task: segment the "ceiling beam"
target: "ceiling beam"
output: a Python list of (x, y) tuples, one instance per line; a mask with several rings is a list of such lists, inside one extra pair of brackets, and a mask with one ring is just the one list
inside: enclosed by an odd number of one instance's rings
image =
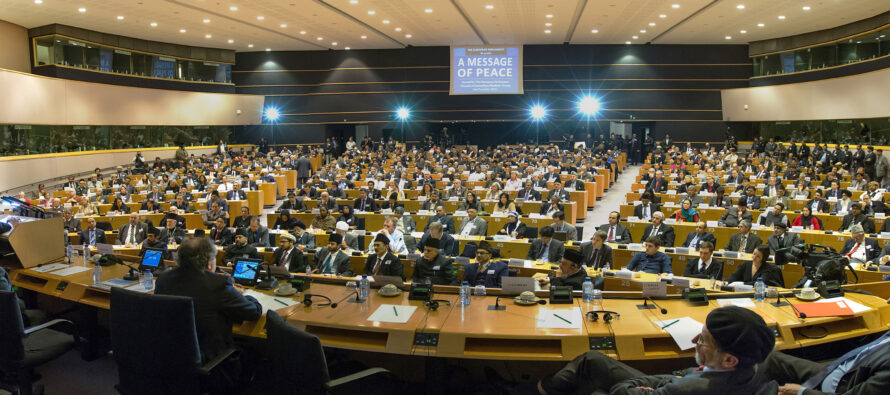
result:
[(653, 43), (673, 30), (715, 5), (722, 0), (712, 0), (712, 1), (694, 12), (685, 18), (670, 27), (650, 40), (648, 43)]
[(457, 0), (449, 0), (452, 4), (465, 20), (472, 29), (477, 36), (484, 45), (490, 45), (489, 41), (487, 40), (473, 21), (469, 16), (463, 7), (459, 4)]
[(248, 26), (258, 29), (281, 36), (321, 49), (332, 49), (328, 47), (284, 33), (283, 32), (240, 20), (235, 18), (193, 5), (176, 0), (164, 0), (170, 3), (214, 16), (220, 18)]
[(342, 10), (330, 4), (323, 0), (313, 0), (317, 3), (323, 6), (349, 20), (361, 26), (374, 32), (392, 42), (404, 48), (404, 47), (408, 46), (406, 44), (401, 42), (396, 39), (356, 18)]
[(579, 0), (578, 2), (570, 24), (563, 43), (569, 44), (576, 30), (581, 17), (586, 7), (588, 0)]

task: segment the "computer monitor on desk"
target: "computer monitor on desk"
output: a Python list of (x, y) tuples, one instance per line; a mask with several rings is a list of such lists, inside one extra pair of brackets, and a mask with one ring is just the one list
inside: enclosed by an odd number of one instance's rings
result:
[(156, 248), (146, 248), (145, 252), (140, 263), (139, 270), (144, 272), (146, 270), (157, 270), (163, 268), (163, 250)]

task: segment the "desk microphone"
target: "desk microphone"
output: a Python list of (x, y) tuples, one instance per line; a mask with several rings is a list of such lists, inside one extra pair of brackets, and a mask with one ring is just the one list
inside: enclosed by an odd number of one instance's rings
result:
[[(655, 309), (656, 307), (660, 309), (661, 314), (665, 315), (669, 312), (664, 308), (657, 304), (651, 297), (647, 296), (646, 295), (643, 305), (638, 305), (637, 308), (641, 310), (646, 309)], [(648, 305), (648, 302), (652, 302), (652, 305)]]
[(790, 306), (798, 315), (800, 319), (806, 319), (807, 315), (796, 308), (785, 296), (780, 293), (779, 292), (780, 297), (784, 299), (788, 302), (787, 305), (791, 305)]
[(506, 296), (504, 295), (500, 295), (496, 297), (496, 301), (495, 305), (492, 305), (488, 306), (488, 310), (505, 310), (507, 306), (503, 306), (499, 305), (499, 300), (502, 296)]
[(361, 303), (362, 301), (357, 291), (352, 291), (339, 301), (335, 303), (331, 303), (331, 308), (335, 308), (341, 303), (345, 301), (350, 297), (354, 295), (355, 295), (355, 302), (357, 303)]

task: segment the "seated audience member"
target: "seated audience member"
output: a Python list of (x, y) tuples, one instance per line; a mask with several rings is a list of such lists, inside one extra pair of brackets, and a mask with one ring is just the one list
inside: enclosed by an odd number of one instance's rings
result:
[(463, 220), (456, 234), (462, 236), (487, 236), (487, 222), (479, 216), (475, 207), (472, 207), (467, 210), (467, 218)]
[(842, 224), (839, 230), (841, 232), (851, 232), (853, 226), (859, 224), (865, 233), (875, 233), (875, 226), (873, 221), (867, 217), (867, 215), (862, 212), (863, 206), (860, 202), (853, 202), (851, 205), (851, 210), (849, 214), (845, 215), (842, 221)]
[(453, 265), (453, 259), (447, 258), (441, 254), (439, 240), (431, 237), (423, 241), (422, 247), (422, 255), (416, 261), (412, 280), (416, 283), (426, 283), (436, 285), (458, 285), (458, 281), (454, 274)]
[(444, 202), (440, 198), (438, 190), (433, 190), (427, 200), (423, 202), (421, 206), (421, 210), (427, 210), (432, 211), (436, 209), (434, 208), (440, 206), (444, 208)]
[(381, 232), (377, 234), (371, 244), (373, 253), (369, 254), (365, 262), (364, 274), (371, 276), (383, 275), (386, 276), (398, 276), (404, 280), (404, 269), (403, 265), (397, 256), (390, 251), (390, 238)]
[(435, 215), (430, 216), (427, 224), (424, 229), (424, 232), (428, 230), (431, 224), (438, 223), (442, 225), (443, 231), (447, 234), (453, 234), (456, 230), (453, 217), (450, 215), (445, 213), (445, 209), (444, 205), (440, 206), (436, 205), (435, 208)]
[(770, 235), (767, 239), (767, 243), (771, 255), (775, 255), (778, 250), (792, 247), (799, 244), (799, 236), (795, 233), (787, 233), (787, 227), (781, 224), (776, 224), (773, 235)]
[(754, 210), (759, 210), (761, 205), (760, 197), (756, 195), (755, 188), (754, 186), (748, 186), (744, 194), (740, 198), (740, 200), (744, 200), (747, 208)]
[(494, 261), (492, 260), (494, 249), (487, 241), (481, 241), (478, 246), (476, 252), (476, 261), (465, 266), (464, 271), (464, 280), (468, 282), (471, 286), (482, 285), (488, 288), (501, 288), (501, 278), (505, 276), (509, 276), (509, 271), (507, 262), (502, 260)]
[(696, 227), (695, 231), (689, 233), (686, 239), (682, 245), (684, 247), (691, 248), (697, 250), (700, 248), (701, 243), (705, 242), (709, 242), (716, 245), (716, 238), (713, 234), (706, 232), (706, 226), (705, 222), (701, 222), (696, 223)]
[(514, 202), (510, 200), (509, 196), (506, 192), (502, 192), (498, 197), (498, 201), (495, 204), (492, 213), (502, 213), (516, 212), (516, 206)]
[(781, 203), (776, 203), (771, 209), (764, 212), (759, 216), (758, 223), (763, 226), (769, 227), (773, 227), (775, 224), (780, 223), (784, 224), (787, 227), (789, 223), (787, 216), (783, 212), (785, 205)]
[(216, 223), (217, 219), (223, 219), (227, 224), (228, 220), (228, 212), (222, 209), (218, 201), (214, 201), (211, 205), (211, 209), (206, 212), (203, 217), (203, 223), (205, 227), (212, 227)]
[(340, 215), (337, 219), (338, 222), (343, 222), (347, 224), (349, 230), (356, 230), (358, 221), (355, 213), (351, 205), (343, 205), (339, 207), (341, 211)]
[(336, 212), (339, 210), (339, 206), (335, 199), (330, 197), (326, 192), (321, 192), (317, 206), (319, 209), (324, 208), (330, 212)]
[(238, 228), (235, 232), (234, 243), (225, 247), (224, 250), (225, 253), (223, 259), (227, 266), (231, 266), (234, 261), (239, 258), (261, 258), (256, 248), (248, 243), (248, 228)]
[(130, 213), (131, 209), (128, 205), (124, 203), (122, 198), (116, 197), (110, 207), (108, 211), (115, 214), (126, 214)]
[(877, 258), (880, 252), (880, 247), (877, 241), (871, 238), (865, 238), (865, 233), (861, 225), (853, 225), (850, 230), (852, 237), (846, 240), (844, 245), (840, 252), (841, 255), (848, 259), (851, 264), (860, 264), (868, 261), (872, 261)]
[[(279, 211), (289, 210), (290, 211), (303, 211), (307, 210), (307, 209), (302, 199), (297, 199), (295, 192), (288, 192), (287, 196), (287, 200), (285, 200), (279, 208)], [(307, 185), (303, 187), (308, 187)]]
[(541, 205), (539, 212), (540, 215), (551, 216), (556, 212), (560, 211), (564, 212), (565, 208), (563, 204), (561, 204), (557, 194), (551, 194), (548, 202)]
[(656, 236), (650, 236), (644, 242), (645, 251), (636, 253), (629, 262), (626, 268), (632, 271), (641, 271), (654, 274), (668, 273), (672, 273), (671, 260), (669, 256), (659, 250), (661, 239)]
[[(553, 375), (539, 381), (537, 388), (540, 393), (548, 395), (606, 393), (619, 394), (703, 394), (748, 395), (756, 393), (770, 381), (755, 366), (766, 359), (775, 346), (775, 336), (761, 316), (751, 310), (735, 306), (716, 308), (708, 314), (701, 332), (694, 338), (696, 361), (700, 366), (675, 373), (659, 375), (647, 375), (598, 351), (591, 351), (577, 357), (564, 368)], [(777, 371), (781, 371), (782, 366), (777, 366)]]
[(340, 248), (358, 250), (359, 248), (358, 241), (357, 237), (353, 234), (349, 233), (349, 227), (345, 222), (339, 221), (335, 224), (335, 233), (341, 235), (343, 240)]
[(783, 207), (789, 207), (791, 203), (791, 199), (786, 195), (786, 189), (782, 186), (778, 186), (776, 195), (769, 196), (766, 201), (766, 207), (774, 207), (776, 204), (781, 203), (783, 204)]
[(748, 209), (746, 201), (744, 199), (740, 198), (736, 207), (732, 207), (726, 210), (718, 221), (718, 226), (725, 227), (737, 227), (741, 221), (753, 222), (753, 218), (752, 214)]
[(233, 234), (232, 230), (227, 227), (224, 218), (217, 218), (215, 225), (210, 231), (209, 236), (210, 240), (216, 245), (221, 246), (227, 246), (233, 242)]
[(541, 196), (540, 192), (534, 189), (533, 181), (529, 180), (524, 183), (524, 188), (518, 192), (518, 199), (522, 199), (525, 201), (541, 201)]
[(409, 236), (412, 232), (416, 231), (416, 223), (413, 218), (409, 214), (408, 216), (404, 215), (404, 207), (397, 207), (393, 212), (393, 216), (395, 223), (397, 229), (404, 235)]
[(571, 286), (573, 290), (581, 290), (584, 282), (588, 276), (582, 265), (583, 257), (579, 251), (575, 250), (566, 250), (564, 256), (562, 256), (559, 262), (559, 268), (556, 273), (547, 277), (539, 277), (538, 281), (541, 286)]
[(602, 230), (597, 230), (590, 241), (582, 242), (579, 247), (579, 251), (581, 252), (583, 259), (582, 261), (585, 266), (597, 269), (601, 269), (606, 266), (611, 266), (612, 262), (612, 248), (605, 243), (608, 234)]
[(574, 241), (578, 240), (577, 229), (573, 226), (565, 222), (565, 213), (561, 211), (553, 213), (552, 217), (555, 222), (551, 225), (555, 232), (566, 232), (566, 241)]
[(383, 210), (393, 210), (397, 207), (404, 207), (404, 205), (398, 202), (399, 197), (396, 193), (392, 193), (388, 195), (388, 200), (382, 203), (379, 207)]
[(653, 196), (649, 193), (643, 193), (641, 196), (641, 204), (634, 207), (634, 216), (641, 219), (650, 220), (653, 213), (659, 211), (659, 206), (652, 202), (652, 198)]
[(295, 237), (289, 233), (281, 233), (278, 238), (278, 247), (275, 251), (272, 258), (272, 264), (278, 267), (283, 267), (292, 273), (305, 273), (307, 266), (314, 269), (310, 263), (304, 261), (304, 256), (301, 250), (294, 246)]
[(744, 221), (738, 225), (739, 232), (731, 236), (723, 250), (746, 253), (753, 253), (756, 248), (762, 244), (762, 239), (756, 234), (751, 232), (751, 222)]
[(565, 251), (563, 242), (552, 238), (554, 231), (551, 226), (543, 226), (539, 232), (539, 238), (533, 240), (530, 246), (526, 259), (531, 260), (542, 260), (553, 263), (559, 262), (562, 258)]
[(747, 285), (753, 285), (758, 278), (762, 278), (765, 285), (773, 287), (785, 287), (781, 270), (777, 266), (766, 261), (770, 254), (769, 247), (765, 245), (761, 245), (756, 248), (752, 254), (752, 260), (741, 263), (738, 267), (726, 280), (726, 283), (741, 282)]
[(723, 186), (719, 186), (716, 191), (715, 196), (710, 197), (707, 204), (711, 207), (721, 207), (725, 209), (728, 209), (732, 207), (732, 203), (729, 197), (724, 196), (725, 190)]
[(675, 211), (672, 216), (678, 223), (689, 222), (699, 222), (700, 217), (698, 213), (692, 204), (690, 200), (685, 198), (681, 201), (680, 206), (681, 208)]
[(458, 211), (466, 211), (470, 208), (475, 208), (477, 212), (485, 212), (484, 208), (478, 200), (477, 195), (473, 192), (468, 192), (464, 200), (458, 206)]
[(459, 243), (450, 235), (444, 232), (444, 226), (440, 223), (436, 222), (431, 224), (427, 231), (426, 231), (417, 244), (418, 251), (422, 252), (424, 247), (429, 239), (436, 239), (442, 255), (447, 256), (453, 256), (458, 255)]
[(328, 243), (325, 248), (319, 248), (315, 255), (315, 268), (314, 273), (345, 276), (353, 276), (349, 260), (350, 255), (342, 251), (343, 238), (339, 233), (334, 233), (330, 235)]
[(794, 219), (791, 226), (799, 226), (805, 229), (810, 230), (821, 230), (821, 227), (818, 218), (812, 214), (810, 206), (804, 206), (801, 211), (801, 215)]
[(675, 240), (675, 233), (673, 227), (663, 223), (664, 219), (663, 213), (661, 211), (653, 213), (651, 223), (644, 228), (643, 236), (646, 240), (650, 237), (659, 237), (662, 241), (658, 244), (668, 247), (673, 247)]
[(232, 227), (236, 228), (246, 228), (249, 224), (252, 217), (249, 213), (249, 208), (245, 206), (242, 206), (240, 212), (241, 210), (241, 215), (235, 218), (232, 223)]
[(328, 209), (323, 206), (319, 206), (319, 213), (315, 216), (310, 224), (311, 228), (318, 229), (325, 231), (334, 231), (335, 229), (336, 221), (332, 215), (330, 215)]
[(616, 211), (612, 211), (609, 215), (609, 223), (601, 226), (597, 229), (606, 232), (607, 236), (606, 241), (610, 243), (627, 244), (632, 242), (632, 236), (628, 228), (624, 225), (619, 223), (620, 219), (620, 213)]
[(700, 244), (699, 251), (699, 258), (688, 259), (683, 275), (684, 277), (708, 279), (723, 279), (723, 262), (712, 258), (715, 245), (709, 241), (704, 241)]
[(828, 202), (822, 198), (822, 190), (817, 189), (813, 194), (814, 197), (805, 204), (805, 208), (806, 207), (810, 208), (811, 212), (818, 214), (821, 213), (826, 213), (830, 211), (830, 206)]
[(353, 207), (357, 210), (361, 212), (375, 212), (379, 209), (375, 200), (369, 196), (369, 192), (366, 188), (362, 188), (359, 192), (359, 198), (355, 199)]
[(279, 214), (274, 223), (272, 227), (273, 229), (280, 230), (292, 229), (295, 225), (297, 220), (291, 217), (289, 210), (282, 210)]
[(106, 244), (107, 242), (106, 236), (104, 231), (96, 227), (96, 219), (93, 217), (88, 217), (86, 221), (88, 226), (87, 228), (81, 231), (79, 235), (81, 244), (86, 244), (91, 247), (95, 246), (97, 244)]
[[(204, 238), (189, 238), (178, 248), (177, 259), (177, 267), (160, 274), (156, 284), (155, 293), (159, 295), (174, 295), (192, 298), (196, 313), (195, 322), (197, 329), (197, 336), (203, 363), (212, 360), (222, 351), (234, 346), (232, 331), (233, 325), (245, 321), (256, 321), (263, 315), (262, 305), (251, 296), (243, 296), (243, 288), (233, 284), (232, 277), (214, 273), (216, 266), (216, 248)], [(240, 373), (239, 363), (225, 363), (225, 377), (239, 377)]]
[(144, 256), (146, 250), (149, 248), (162, 250), (162, 259), (167, 260), (172, 259), (172, 253), (167, 248), (166, 243), (159, 238), (160, 231), (154, 227), (149, 227), (146, 233), (146, 238), (142, 241), (139, 254), (140, 257)]
[(165, 244), (179, 244), (186, 238), (187, 234), (183, 227), (179, 226), (177, 220), (174, 218), (167, 217), (164, 221), (164, 225), (159, 234), (158, 238)]

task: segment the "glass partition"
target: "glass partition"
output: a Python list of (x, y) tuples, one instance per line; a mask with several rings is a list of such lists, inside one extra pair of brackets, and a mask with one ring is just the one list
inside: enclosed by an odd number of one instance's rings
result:
[(200, 61), (103, 46), (92, 43), (60, 36), (52, 35), (32, 39), (36, 67), (56, 65), (102, 71), (135, 76), (215, 83), (232, 83), (231, 76), (232, 65), (224, 63)]
[(117, 149), (160, 147), (174, 147), (178, 145), (193, 146), (216, 145), (219, 140), (230, 142), (234, 127), (230, 126), (61, 126), (39, 125), (0, 125), (0, 156), (6, 156)]
[(872, 118), (870, 119), (822, 120), (808, 121), (779, 121), (755, 123), (755, 131), (759, 130), (759, 135), (766, 138), (774, 138), (778, 141), (790, 141), (814, 143), (845, 144), (855, 145), (859, 144), (882, 145), (890, 145), (890, 118)]
[(812, 47), (752, 57), (754, 76), (764, 76), (812, 70), (866, 61), (880, 57), (890, 55), (890, 27), (879, 31), (866, 33), (846, 39)]

